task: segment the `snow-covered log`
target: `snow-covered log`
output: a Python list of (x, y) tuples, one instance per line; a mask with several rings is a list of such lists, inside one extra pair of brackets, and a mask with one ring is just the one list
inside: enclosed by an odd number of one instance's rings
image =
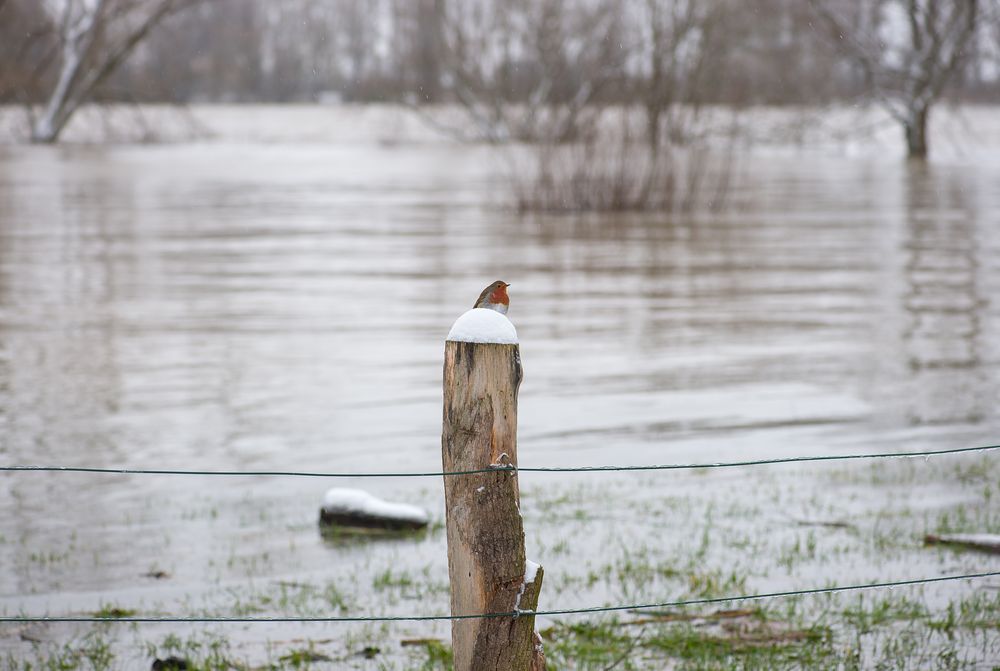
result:
[(995, 554), (1000, 554), (1000, 534), (974, 533), (967, 533), (963, 534), (947, 534), (937, 535), (929, 534), (925, 536), (924, 542), (928, 545), (935, 545), (939, 544), (955, 546)]
[(426, 527), (429, 520), (428, 514), (421, 508), (408, 504), (387, 502), (363, 490), (344, 488), (334, 488), (327, 491), (321, 507), (319, 520), (321, 525), (344, 527), (398, 530), (414, 530)]

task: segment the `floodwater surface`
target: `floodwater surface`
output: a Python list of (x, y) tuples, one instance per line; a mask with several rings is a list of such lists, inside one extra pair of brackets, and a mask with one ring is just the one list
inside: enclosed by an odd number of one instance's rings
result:
[[(520, 214), (507, 206), (508, 176), (490, 149), (438, 142), (345, 136), (333, 142), (231, 141), (185, 144), (0, 148), (0, 465), (222, 470), (417, 471), (439, 469), (443, 338), (454, 321), (495, 278), (512, 283), (510, 317), (518, 329), (525, 375), (519, 399), (519, 453), (521, 466), (570, 466), (720, 461), (803, 455), (938, 449), (1000, 443), (1000, 164), (910, 164), (877, 151), (857, 156), (760, 148), (744, 158), (723, 209), (691, 212), (573, 216)], [(440, 479), (347, 479), (117, 475), (31, 472), (0, 475), (0, 610), (5, 614), (87, 614), (111, 605), (147, 614), (320, 614), (303, 597), (282, 602), (269, 590), (304, 584), (335, 585), (326, 614), (439, 613), (447, 611), (445, 540), (439, 530), (414, 541), (363, 543), (323, 541), (315, 525), (322, 492), (338, 483), (426, 506), (438, 522), (444, 517)], [(830, 485), (816, 469), (771, 468), (713, 473), (521, 475), (529, 554), (547, 567), (542, 609), (669, 597), (673, 594), (628, 594), (602, 580), (574, 584), (575, 573), (621, 559), (622, 547), (641, 537), (647, 550), (685, 543), (673, 533), (651, 531), (643, 508), (662, 495), (754, 502), (747, 526), (762, 534), (797, 511), (792, 500), (755, 495), (792, 473), (807, 493)], [(872, 579), (997, 566), (975, 555), (923, 566), (902, 555), (895, 566), (862, 563), (796, 572), (760, 570), (734, 591), (827, 584), (831, 578)], [(937, 483), (886, 490), (853, 484), (872, 493), (844, 499), (829, 515), (849, 518), (891, 495), (932, 510), (968, 497), (963, 486)], [(429, 587), (416, 595), (393, 577), (408, 571)], [(447, 625), (425, 624), (406, 631), (447, 636)], [(556, 491), (575, 507), (548, 515)], [(238, 635), (252, 641), (264, 634), (243, 627)]]

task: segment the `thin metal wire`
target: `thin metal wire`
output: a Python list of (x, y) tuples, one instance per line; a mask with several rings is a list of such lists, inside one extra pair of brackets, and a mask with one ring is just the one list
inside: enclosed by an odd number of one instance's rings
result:
[(0, 623), (59, 622), (92, 623), (97, 622), (141, 623), (262, 623), (319, 622), (323, 623), (348, 622), (438, 621), (505, 617), (571, 615), (633, 610), (646, 610), (786, 597), (916, 585), (961, 580), (1000, 576), (1000, 571), (987, 572), (894, 581), (775, 592), (726, 597), (705, 598), (654, 603), (567, 609), (499, 612), (495, 613), (452, 615), (410, 616), (351, 616), (329, 617), (117, 617), (77, 616), (0, 616)]
[(260, 471), (159, 469), (16, 465), (12, 466), (0, 466), (0, 472), (65, 472), (143, 475), (232, 476), (257, 476), (337, 478), (391, 478), (414, 477), (446, 477), (505, 471), (548, 473), (576, 472), (580, 473), (704, 469), (810, 462), (857, 460), (889, 458), (928, 458), (936, 456), (988, 451), (1000, 449), (1000, 445), (981, 446), (910, 452), (804, 456), (721, 462), (645, 465), (558, 467), (518, 467), (510, 465), (499, 465), (481, 469), (453, 471), (397, 472), (355, 472)]

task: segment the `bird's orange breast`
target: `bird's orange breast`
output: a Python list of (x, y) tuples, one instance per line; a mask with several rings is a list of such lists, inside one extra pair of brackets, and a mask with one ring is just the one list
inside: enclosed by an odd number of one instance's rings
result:
[(505, 286), (501, 285), (496, 289), (493, 292), (490, 296), (490, 302), (494, 303), (509, 304), (509, 298), (507, 294)]

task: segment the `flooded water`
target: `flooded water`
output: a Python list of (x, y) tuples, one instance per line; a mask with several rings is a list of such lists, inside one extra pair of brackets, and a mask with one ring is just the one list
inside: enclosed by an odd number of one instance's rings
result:
[[(957, 160), (920, 167), (876, 151), (858, 156), (761, 147), (745, 160), (726, 207), (718, 212), (589, 216), (523, 216), (504, 206), (508, 180), (491, 150), (431, 140), (394, 142), (346, 133), (335, 142), (235, 141), (140, 146), (0, 147), (0, 465), (332, 471), (431, 470), (439, 468), (443, 335), (487, 283), (499, 278), (512, 283), (510, 317), (519, 331), (525, 375), (518, 406), (521, 466), (635, 464), (962, 447), (1000, 442), (1000, 165)], [(311, 580), (371, 583), (371, 573), (398, 566), (428, 567), (435, 583), (447, 582), (442, 533), (411, 543), (333, 545), (321, 539), (314, 524), (323, 491), (331, 485), (362, 486), (387, 498), (417, 502), (443, 518), (440, 481), (174, 477), (15, 472), (0, 476), (0, 609), (6, 614), (83, 614), (111, 604), (151, 614), (233, 611), (234, 594), (249, 586)], [(351, 614), (447, 609), (447, 597), (420, 601), (354, 597)], [(531, 503), (550, 482), (594, 484), (596, 476), (524, 476), (526, 526), (545, 517)], [(682, 487), (675, 476), (619, 476), (622, 496), (642, 497)], [(544, 588), (541, 606), (595, 605), (614, 590), (583, 591), (546, 603)], [(734, 473), (714, 482), (732, 494), (754, 484), (756, 476)], [(574, 531), (582, 556), (600, 554), (599, 544)], [(962, 499), (962, 488), (937, 487), (935, 501)], [(279, 612), (277, 604), (264, 602), (246, 612)], [(559, 562), (546, 566), (547, 580), (559, 580)]]

